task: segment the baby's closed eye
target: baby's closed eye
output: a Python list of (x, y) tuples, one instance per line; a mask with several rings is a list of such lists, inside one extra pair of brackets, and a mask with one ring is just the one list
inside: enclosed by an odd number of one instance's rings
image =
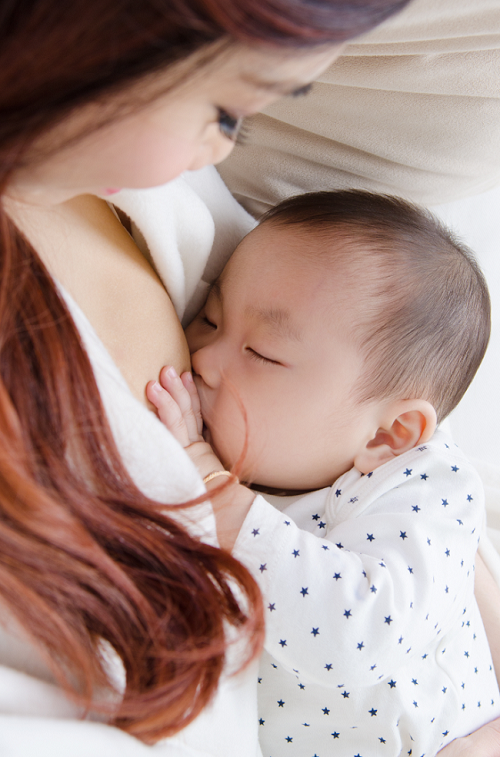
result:
[(256, 361), (279, 366), (283, 366), (280, 362), (272, 359), (261, 354), (252, 348), (247, 346), (245, 349), (251, 358)]

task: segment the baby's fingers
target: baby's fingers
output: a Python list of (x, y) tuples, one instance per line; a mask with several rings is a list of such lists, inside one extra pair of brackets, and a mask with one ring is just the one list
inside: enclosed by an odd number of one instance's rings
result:
[(191, 442), (186, 424), (180, 408), (176, 401), (170, 395), (158, 382), (149, 382), (146, 388), (146, 394), (148, 398), (158, 411), (159, 418), (170, 431), (183, 447), (189, 446)]
[(203, 420), (201, 411), (201, 407), (199, 395), (191, 373), (190, 372), (186, 372), (181, 375), (181, 380), (190, 396), (193, 413), (196, 420), (198, 434), (201, 435), (203, 430)]
[[(186, 426), (190, 443), (196, 442), (201, 440), (198, 417), (193, 406), (193, 397), (179, 377), (176, 371), (171, 367), (165, 367), (160, 373), (160, 383), (168, 392), (175, 401), (179, 407)], [(199, 416), (199, 400), (197, 411)]]

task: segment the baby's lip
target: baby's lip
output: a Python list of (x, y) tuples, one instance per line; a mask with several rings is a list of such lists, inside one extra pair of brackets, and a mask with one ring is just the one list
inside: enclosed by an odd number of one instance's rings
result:
[(209, 410), (209, 406), (205, 396), (205, 388), (203, 384), (203, 381), (198, 375), (194, 374), (193, 376), (195, 384), (197, 389), (200, 402), (200, 406), (203, 420), (203, 425), (202, 436), (208, 443), (212, 443), (211, 442), (210, 430), (206, 422), (205, 416)]

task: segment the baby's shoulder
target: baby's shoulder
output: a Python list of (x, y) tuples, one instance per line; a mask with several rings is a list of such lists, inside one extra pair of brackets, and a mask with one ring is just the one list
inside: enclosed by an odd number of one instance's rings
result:
[(326, 509), (337, 519), (358, 517), (362, 514), (409, 511), (422, 514), (426, 512), (435, 517), (436, 511), (446, 515), (448, 506), (452, 501), (455, 506), (454, 511), (467, 514), (467, 519), (481, 517), (484, 506), (484, 493), (482, 483), (478, 473), (462, 451), (445, 432), (437, 431), (429, 441), (393, 459), (366, 475), (352, 469), (337, 480), (330, 490)]

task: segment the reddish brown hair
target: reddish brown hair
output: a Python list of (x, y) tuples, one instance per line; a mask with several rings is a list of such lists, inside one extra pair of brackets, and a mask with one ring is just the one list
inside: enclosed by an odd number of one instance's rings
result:
[(360, 304), (352, 327), (365, 359), (363, 377), (353, 389), (360, 402), (386, 398), (425, 398), (435, 407), (439, 422), (455, 408), (470, 384), (485, 354), (491, 327), (490, 302), (486, 281), (470, 249), (427, 210), (400, 198), (356, 190), (341, 190), (329, 192), (308, 193), (287, 199), (263, 215), (261, 223), (286, 226), (295, 225), (317, 233), (324, 242), (319, 253), (324, 263), (344, 272)]
[[(165, 507), (148, 499), (135, 487), (121, 461), (104, 414), (92, 370), (68, 311), (36, 254), (0, 208), (0, 599), (43, 652), (57, 677), (68, 690), (81, 693), (88, 706), (106, 708), (93, 700), (98, 686), (109, 686), (100, 652), (103, 639), (119, 654), (126, 671), (126, 689), (111, 722), (150, 743), (174, 732), (194, 718), (216, 690), (226, 651), (225, 623), (246, 630), (250, 638), (249, 657), (257, 651), (261, 638), (261, 604), (257, 586), (246, 570), (228, 554), (198, 542), (165, 513)], [(225, 38), (253, 44), (303, 47), (341, 41), (367, 30), (406, 4), (405, 0), (73, 0), (15, 0), (0, 7), (0, 191), (4, 191), (12, 172), (19, 166), (35, 140), (83, 104), (123, 91), (131, 84)], [(241, 589), (245, 611), (232, 592), (235, 585)]]

